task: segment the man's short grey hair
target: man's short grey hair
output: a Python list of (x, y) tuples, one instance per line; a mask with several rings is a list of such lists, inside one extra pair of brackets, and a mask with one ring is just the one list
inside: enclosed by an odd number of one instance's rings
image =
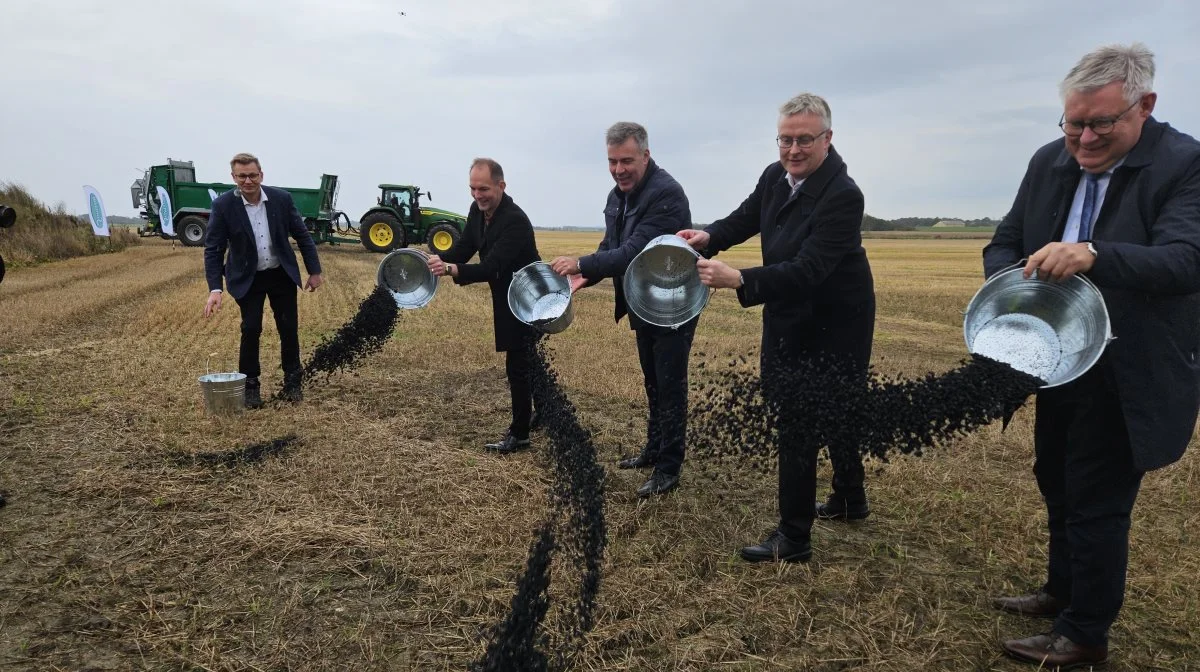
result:
[(810, 114), (820, 117), (826, 130), (831, 128), (831, 110), (825, 99), (815, 94), (805, 92), (795, 96), (782, 105), (779, 110), (781, 118), (804, 114)]
[(470, 169), (473, 170), (478, 167), (485, 166), (488, 168), (491, 179), (493, 183), (498, 183), (504, 180), (504, 174), (501, 165), (496, 161), (490, 158), (482, 157), (473, 159)]
[(1153, 53), (1142, 43), (1135, 42), (1128, 46), (1116, 44), (1100, 47), (1082, 57), (1060, 84), (1060, 96), (1065, 99), (1072, 92), (1090, 92), (1117, 82), (1123, 82), (1123, 95), (1127, 104), (1131, 105), (1145, 95), (1152, 92), (1155, 69)]
[(644, 126), (634, 122), (618, 122), (609, 127), (606, 133), (606, 141), (608, 146), (617, 146), (623, 144), (631, 138), (635, 139), (639, 151), (644, 151), (648, 149), (648, 134)]

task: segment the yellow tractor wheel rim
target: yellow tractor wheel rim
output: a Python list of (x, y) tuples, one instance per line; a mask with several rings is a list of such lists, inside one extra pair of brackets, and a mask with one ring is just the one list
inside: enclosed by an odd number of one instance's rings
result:
[(453, 244), (453, 238), (451, 234), (445, 231), (437, 231), (434, 235), (432, 240), (434, 247), (440, 251), (445, 251), (450, 249)]
[(394, 235), (392, 229), (387, 223), (382, 222), (378, 222), (371, 225), (369, 232), (369, 237), (373, 243), (381, 247), (390, 245), (393, 241)]

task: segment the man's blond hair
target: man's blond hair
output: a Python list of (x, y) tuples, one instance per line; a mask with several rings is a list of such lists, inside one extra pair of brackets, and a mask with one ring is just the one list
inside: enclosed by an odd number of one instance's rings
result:
[(235, 155), (230, 162), (231, 170), (233, 170), (236, 164), (244, 164), (254, 163), (260, 172), (262, 168), (258, 158), (252, 154), (243, 152)]

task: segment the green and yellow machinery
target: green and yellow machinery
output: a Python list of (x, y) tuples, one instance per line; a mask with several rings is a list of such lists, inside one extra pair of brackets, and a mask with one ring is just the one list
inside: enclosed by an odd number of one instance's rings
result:
[[(203, 246), (212, 199), (235, 188), (233, 184), (196, 182), (194, 164), (190, 161), (175, 161), (169, 159), (167, 164), (152, 166), (142, 178), (135, 180), (131, 188), (133, 204), (146, 224), (137, 231), (144, 236), (154, 235), (171, 238), (162, 231), (162, 219), (165, 214), (171, 218), (178, 239), (185, 246)], [(325, 174), (318, 188), (284, 188), (291, 196), (308, 229), (316, 242), (358, 242), (352, 237), (338, 238), (341, 233), (351, 237), (356, 233), (345, 214), (334, 208), (339, 185), (337, 176)], [(172, 207), (172, 213), (162, 213), (157, 189), (160, 185), (166, 190)]]
[(464, 216), (448, 211), (420, 205), (421, 196), (433, 200), (429, 192), (421, 193), (420, 188), (412, 185), (380, 184), (381, 193), (376, 206), (367, 211), (360, 219), (359, 232), (362, 243), (367, 249), (378, 252), (386, 252), (406, 246), (425, 243), (433, 254), (445, 253), (454, 247), (461, 238), (467, 220)]
[[(339, 184), (337, 176), (324, 174), (318, 188), (283, 188), (290, 193), (309, 231), (318, 244), (360, 243), (370, 251), (384, 252), (414, 244), (426, 244), (432, 253), (445, 253), (459, 241), (467, 219), (460, 214), (420, 205), (420, 188), (409, 185), (382, 184), (377, 205), (364, 214), (357, 228), (335, 205)], [(147, 224), (138, 230), (140, 235), (172, 238), (162, 232), (162, 215), (157, 186), (165, 187), (172, 206), (170, 217), (179, 240), (186, 246), (203, 246), (212, 199), (235, 188), (234, 184), (197, 182), (194, 162), (169, 160), (166, 164), (153, 166), (131, 186), (133, 204)], [(423, 196), (432, 199), (426, 191)]]

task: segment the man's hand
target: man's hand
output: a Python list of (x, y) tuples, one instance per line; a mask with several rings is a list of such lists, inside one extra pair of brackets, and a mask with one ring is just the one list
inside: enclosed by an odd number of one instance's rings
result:
[(321, 274), (313, 274), (308, 277), (304, 287), (305, 291), (314, 292), (323, 284), (323, 278)]
[(570, 292), (573, 294), (587, 283), (587, 279), (579, 274), (569, 275), (569, 280)]
[(447, 264), (443, 262), (438, 255), (430, 255), (427, 260), (427, 266), (431, 273), (436, 277), (440, 277), (448, 273)]
[(699, 259), (696, 264), (702, 284), (714, 288), (728, 288), (735, 289), (741, 286), (741, 272), (721, 261), (706, 259)]
[(578, 257), (560, 256), (551, 261), (551, 266), (554, 271), (561, 276), (575, 275), (581, 273)]
[(685, 240), (694, 250), (702, 250), (707, 247), (710, 240), (710, 236), (706, 231), (695, 229), (687, 229), (679, 231), (675, 234)]
[(212, 291), (209, 295), (204, 308), (204, 317), (207, 318), (219, 311), (221, 307), (223, 293), (218, 291)]
[(1023, 278), (1030, 278), (1035, 272), (1042, 278), (1060, 282), (1078, 273), (1084, 273), (1092, 268), (1095, 258), (1088, 250), (1086, 243), (1069, 243), (1053, 242), (1046, 245), (1030, 257), (1023, 271)]

